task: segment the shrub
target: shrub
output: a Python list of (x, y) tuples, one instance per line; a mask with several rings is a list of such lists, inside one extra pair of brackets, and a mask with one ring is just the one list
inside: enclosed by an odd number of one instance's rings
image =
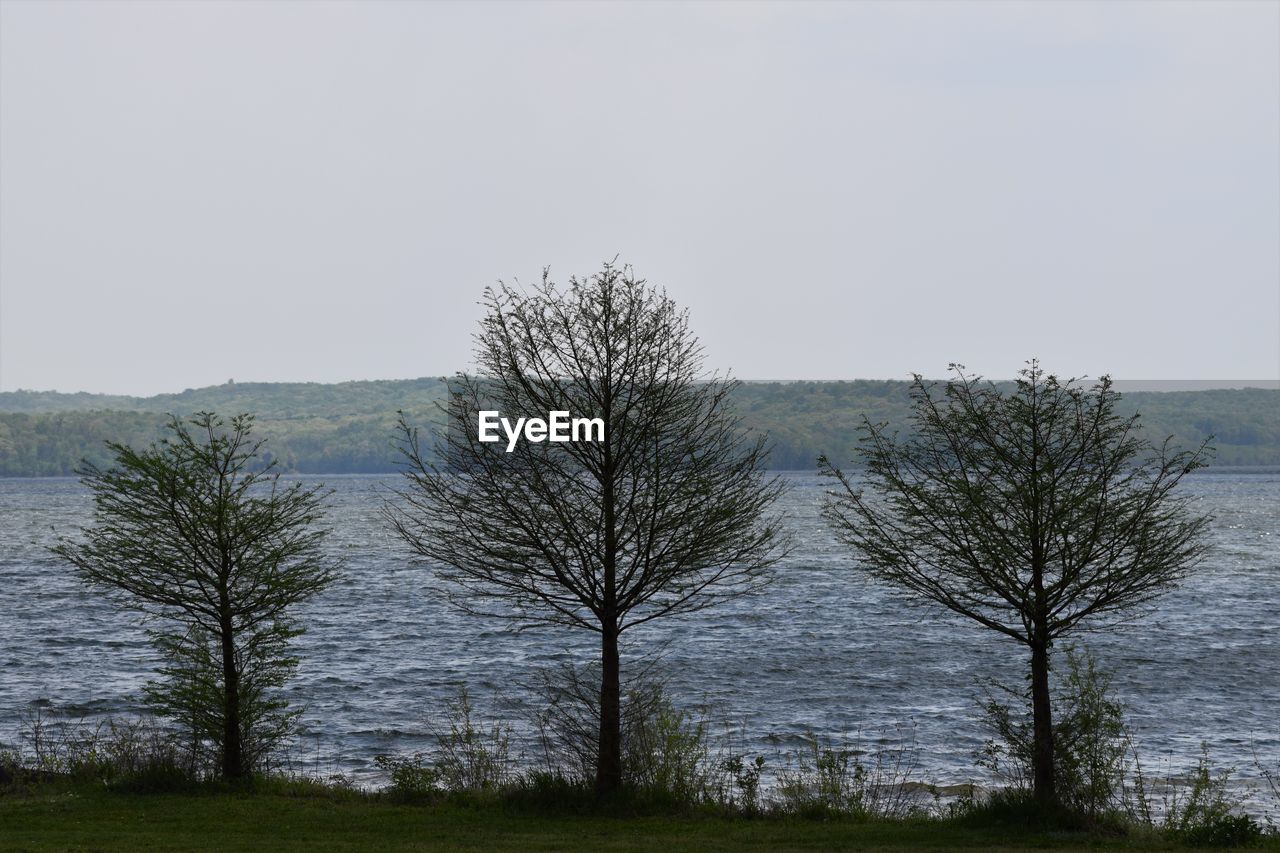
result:
[(21, 738), (27, 749), (12, 754), (8, 760), (13, 766), (11, 773), (15, 782), (57, 780), (94, 783), (128, 790), (170, 790), (189, 787), (208, 777), (212, 766), (201, 762), (202, 756), (189, 751), (178, 733), (148, 718), (120, 719), (111, 718), (94, 722), (61, 714), (49, 714), (37, 707), (22, 723)]
[(539, 813), (556, 812), (589, 812), (598, 804), (594, 786), (580, 780), (569, 779), (560, 774), (541, 770), (532, 770), (519, 776), (503, 790), (503, 801), (506, 805), (526, 808)]
[(256, 793), (288, 797), (316, 799), (320, 798), (338, 801), (365, 799), (369, 794), (362, 789), (346, 774), (332, 773), (323, 776), (292, 772), (278, 772), (267, 776), (261, 776), (254, 779), (252, 789)]
[[(1094, 821), (1118, 807), (1128, 741), (1124, 724), (1124, 707), (1110, 695), (1112, 675), (1099, 667), (1095, 657), (1087, 651), (1069, 647), (1065, 651), (1066, 668), (1054, 694), (1056, 788), (1060, 805)], [(1022, 705), (1018, 714), (1012, 705), (996, 698), (990, 690), (982, 706), (982, 720), (992, 734), (976, 756), (979, 763), (1017, 791), (1029, 790), (1034, 746), (1029, 692), (994, 684), (989, 687), (1014, 697)]]
[(415, 799), (446, 793), (472, 793), (492, 791), (502, 788), (514, 779), (513, 762), (510, 752), (510, 726), (498, 722), (487, 728), (477, 722), (469, 694), (465, 687), (460, 687), (455, 698), (447, 702), (440, 718), (427, 722), (436, 746), (430, 753), (417, 752), (409, 756), (377, 755), (374, 762), (391, 777), (390, 792), (398, 796)]
[(1203, 745), (1196, 768), (1188, 779), (1183, 780), (1170, 776), (1162, 781), (1148, 779), (1134, 750), (1131, 780), (1124, 788), (1124, 803), (1129, 816), (1140, 824), (1160, 831), (1191, 846), (1247, 846), (1262, 837), (1262, 827), (1248, 815), (1235, 813), (1238, 804), (1228, 791), (1229, 771), (1212, 772), (1209, 763), (1207, 745)]
[(1218, 814), (1207, 818), (1181, 833), (1182, 840), (1190, 846), (1223, 847), (1242, 847), (1251, 846), (1260, 840), (1263, 834), (1262, 827), (1247, 814)]
[(120, 722), (112, 719), (107, 722), (106, 730), (98, 745), (98, 760), (106, 783), (114, 788), (138, 791), (164, 791), (190, 788), (209, 776), (211, 764), (201, 764), (201, 756), (190, 753), (177, 733), (147, 720), (141, 718)]
[(805, 746), (797, 757), (797, 767), (783, 770), (779, 775), (778, 795), (784, 810), (808, 817), (822, 817), (830, 814), (861, 813), (861, 795), (865, 787), (865, 770), (848, 749), (839, 749), (821, 744), (813, 734), (808, 733)]
[[(671, 805), (692, 806), (711, 800), (717, 763), (712, 758), (706, 715), (677, 708), (666, 692), (665, 684), (648, 669), (642, 669), (624, 685), (622, 715), (623, 785), (628, 792)], [(540, 672), (538, 686), (546, 705), (536, 718), (544, 773), (577, 784), (590, 784), (595, 778), (599, 729), (599, 681), (595, 664), (580, 668), (567, 664), (557, 669)]]
[(1280, 756), (1276, 757), (1274, 765), (1267, 766), (1254, 750), (1254, 764), (1262, 781), (1260, 796), (1269, 804), (1263, 816), (1270, 833), (1274, 835), (1280, 836), (1280, 828), (1275, 821), (1280, 818)]
[(1099, 828), (1096, 823), (1087, 820), (1079, 813), (1060, 805), (1047, 806), (1035, 799), (1031, 788), (1010, 786), (992, 791), (984, 797), (974, 797), (972, 793), (949, 805), (943, 813), (945, 818), (957, 821), (963, 825), (975, 827), (1008, 826), (1024, 831), (1064, 831), (1073, 832)]
[(434, 767), (425, 762), (423, 753), (418, 752), (410, 756), (398, 756), (383, 754), (375, 755), (375, 764), (390, 776), (390, 793), (399, 798), (415, 800), (430, 798), (440, 793), (439, 774)]
[(634, 790), (679, 806), (695, 805), (708, 799), (711, 763), (705, 715), (697, 716), (686, 710), (677, 709), (658, 683), (649, 683), (630, 695), (631, 710), (625, 721), (623, 747), (625, 784)]
[(911, 778), (919, 761), (913, 727), (909, 731), (899, 726), (889, 744), (870, 750), (859, 749), (858, 744), (835, 746), (823, 743), (811, 732), (806, 735), (804, 747), (795, 758), (796, 764), (779, 772), (777, 790), (778, 805), (783, 811), (807, 817), (848, 816), (859, 818), (901, 818), (924, 810), (920, 796), (924, 787), (912, 784)]
[(744, 755), (733, 755), (723, 761), (722, 765), (728, 784), (720, 789), (724, 792), (717, 798), (721, 806), (730, 811), (736, 811), (746, 815), (757, 815), (760, 810), (760, 796), (761, 778), (766, 759), (758, 754), (751, 763), (746, 762)]
[(473, 718), (473, 709), (467, 689), (461, 686), (456, 697), (447, 704), (442, 724), (434, 733), (437, 749), (435, 769), (444, 788), (450, 791), (486, 791), (500, 788), (512, 778), (512, 760), (510, 752), (511, 727), (498, 721), (485, 729)]

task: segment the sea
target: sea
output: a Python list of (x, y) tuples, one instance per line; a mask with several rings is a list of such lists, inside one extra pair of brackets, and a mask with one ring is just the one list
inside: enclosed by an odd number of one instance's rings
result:
[[(788, 473), (780, 508), (794, 536), (794, 547), (762, 595), (638, 627), (623, 643), (623, 677), (643, 671), (664, 682), (668, 696), (737, 752), (765, 756), (769, 769), (789, 766), (810, 740), (868, 752), (909, 750), (915, 779), (941, 786), (994, 783), (974, 759), (988, 737), (978, 706), (993, 684), (1023, 686), (1028, 654), (1021, 645), (870, 578), (822, 520), (820, 511), (831, 482), (810, 473)], [(449, 601), (442, 581), (389, 532), (380, 510), (399, 483), (395, 476), (299, 477), (331, 488), (328, 548), (345, 562), (345, 578), (296, 610), (307, 632), (294, 643), (301, 664), (285, 695), (302, 712), (300, 735), (289, 748), (302, 767), (373, 788), (385, 781), (374, 756), (429, 750), (448, 702), (465, 687), (478, 719), (510, 725), (515, 758), (534, 766), (540, 755), (534, 718), (546, 705), (542, 674), (589, 663), (598, 650), (595, 635), (581, 630), (531, 627), (466, 614)], [(1280, 772), (1280, 469), (1211, 469), (1190, 475), (1179, 488), (1211, 519), (1209, 558), (1189, 579), (1122, 623), (1102, 625), (1069, 641), (1093, 654), (1111, 678), (1145, 772), (1175, 777), (1191, 772), (1203, 751), (1215, 770), (1230, 770), (1233, 789), (1255, 810), (1263, 809), (1263, 771)], [(33, 715), (95, 722), (142, 713), (142, 689), (159, 663), (145, 630), (159, 627), (84, 585), (49, 546), (92, 522), (91, 496), (75, 478), (0, 479), (0, 748), (20, 749)]]

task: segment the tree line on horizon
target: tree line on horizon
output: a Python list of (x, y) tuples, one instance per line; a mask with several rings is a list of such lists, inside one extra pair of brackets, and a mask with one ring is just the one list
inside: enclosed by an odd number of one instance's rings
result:
[[(435, 406), (445, 395), (445, 380), (423, 379), (339, 383), (239, 383), (146, 398), (25, 392), (0, 392), (0, 477), (72, 476), (83, 458), (100, 465), (110, 460), (107, 440), (140, 446), (162, 438), (169, 413), (184, 416), (200, 411), (254, 412), (259, 434), (269, 439), (269, 452), (282, 471), (303, 474), (386, 474), (399, 472), (399, 459), (391, 440), (401, 410), (426, 430), (443, 423)], [(772, 447), (768, 466), (777, 471), (813, 471), (819, 455), (843, 461), (856, 458), (856, 429), (863, 416), (910, 430), (911, 382), (890, 380), (802, 381), (744, 382), (733, 390), (734, 401), (748, 429), (769, 433)], [(1216, 466), (1280, 466), (1280, 391), (1267, 389), (1123, 393), (1116, 405), (1124, 415), (1141, 412), (1149, 439), (1173, 436), (1191, 446), (1205, 435), (1215, 435)]]
[[(561, 625), (595, 634), (599, 642), (593, 789), (603, 797), (624, 787), (620, 637), (633, 627), (714, 606), (725, 599), (767, 593), (776, 566), (789, 550), (791, 533), (775, 506), (787, 483), (769, 471), (769, 437), (746, 430), (742, 384), (703, 373), (703, 353), (684, 311), (625, 267), (606, 264), (601, 272), (561, 288), (546, 278), (534, 289), (489, 288), (475, 356), (484, 376), (451, 379), (441, 409), (451, 428), (423, 433), (407, 413), (392, 427), (404, 478), (384, 506), (384, 519), (403, 547), (442, 580), (453, 604), (472, 615), (526, 625)], [(1176, 488), (1213, 455), (1206, 439), (1191, 449), (1146, 439), (1105, 376), (1092, 385), (1059, 379), (1032, 360), (1013, 383), (991, 384), (953, 364), (951, 381), (934, 383), (917, 376), (908, 388), (908, 430), (900, 433), (867, 416), (854, 431), (862, 475), (856, 482), (825, 456), (818, 465), (831, 484), (824, 512), (831, 536), (849, 549), (852, 570), (865, 571), (905, 595), (949, 611), (1020, 644), (1027, 656), (1031, 789), (1041, 807), (1058, 806), (1062, 738), (1056, 739), (1049, 685), (1054, 643), (1146, 604), (1192, 571), (1204, 558), (1207, 520)], [(164, 714), (198, 719), (200, 733), (217, 747), (221, 777), (236, 781), (254, 774), (255, 750), (283, 735), (290, 719), (278, 691), (296, 664), (287, 644), (302, 629), (290, 612), (297, 603), (322, 592), (343, 569), (324, 553), (324, 487), (280, 481), (247, 414), (226, 421), (209, 412), (169, 420), (166, 437), (141, 452), (116, 441), (109, 465), (86, 464), (80, 471), (94, 498), (93, 518), (77, 538), (63, 536), (54, 550), (91, 585), (163, 621), (154, 634), (167, 663), (151, 693)], [(474, 439), (477, 412), (490, 407), (521, 416), (558, 409), (593, 412), (605, 420), (605, 441), (561, 444), (521, 442), (513, 452)]]

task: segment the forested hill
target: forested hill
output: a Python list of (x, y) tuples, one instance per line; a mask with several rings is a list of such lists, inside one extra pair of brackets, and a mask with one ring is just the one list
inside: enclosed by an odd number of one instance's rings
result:
[[(258, 416), (258, 430), (285, 470), (308, 473), (390, 472), (397, 469), (392, 441), (396, 411), (402, 409), (418, 424), (435, 423), (435, 402), (443, 397), (444, 387), (439, 378), (338, 383), (234, 383), (145, 398), (21, 391), (0, 393), (0, 476), (52, 476), (72, 474), (82, 458), (105, 462), (104, 440), (115, 440), (139, 446), (158, 438), (167, 413), (184, 414), (205, 410), (226, 414), (250, 411)], [(861, 417), (904, 424), (909, 402), (906, 382), (861, 380), (842, 382), (746, 382), (737, 391), (737, 406), (747, 427), (769, 431), (775, 445), (771, 463), (778, 469), (811, 470), (819, 453), (843, 464), (852, 458)], [(1280, 390), (1247, 389), (1123, 394), (1124, 410), (1141, 412), (1150, 436), (1174, 435), (1187, 444), (1215, 434), (1219, 465), (1280, 465)]]

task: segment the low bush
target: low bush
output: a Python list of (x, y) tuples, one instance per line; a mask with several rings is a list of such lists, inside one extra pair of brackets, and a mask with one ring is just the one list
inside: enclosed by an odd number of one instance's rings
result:
[(803, 817), (838, 817), (898, 819), (925, 812), (926, 786), (914, 783), (912, 777), (917, 766), (919, 753), (912, 728), (897, 728), (891, 737), (885, 738), (885, 731), (879, 734), (889, 742), (871, 749), (862, 749), (859, 741), (838, 746), (822, 742), (810, 732), (806, 737), (804, 747), (789, 765), (778, 773), (775, 807), (783, 812)]
[(1129, 818), (1141, 826), (1157, 830), (1187, 844), (1195, 846), (1247, 846), (1262, 838), (1264, 828), (1251, 817), (1238, 811), (1238, 800), (1231, 795), (1228, 786), (1230, 771), (1211, 772), (1207, 745), (1202, 745), (1201, 753), (1194, 771), (1186, 778), (1169, 775), (1160, 780), (1150, 779), (1143, 769), (1135, 749), (1133, 753), (1132, 771), (1124, 786), (1124, 805)]
[(439, 783), (440, 775), (434, 766), (428, 762), (423, 753), (418, 752), (408, 756), (381, 754), (375, 756), (375, 764), (389, 776), (390, 783), (387, 792), (397, 799), (415, 801), (435, 798), (443, 791)]
[(20, 735), (22, 747), (6, 759), (11, 785), (56, 781), (99, 784), (123, 790), (160, 791), (189, 789), (208, 778), (209, 768), (187, 749), (179, 733), (149, 718), (90, 720), (51, 713), (37, 707), (24, 719)]
[[(1065, 670), (1057, 683), (1053, 698), (1056, 787), (1060, 804), (1089, 821), (1106, 821), (1120, 805), (1120, 793), (1129, 739), (1124, 724), (1124, 707), (1111, 696), (1112, 675), (1099, 667), (1096, 658), (1086, 650), (1069, 647), (1065, 650)], [(1029, 791), (1034, 745), (1029, 692), (991, 683), (981, 707), (981, 720), (991, 735), (975, 757), (979, 763), (1009, 788), (1019, 792)], [(1000, 693), (1013, 700), (997, 698)]]
[(764, 756), (757, 755), (753, 761), (748, 762), (745, 755), (734, 754), (723, 760), (724, 782), (716, 801), (727, 811), (752, 816), (759, 814), (761, 810), (761, 779), (765, 764)]
[(388, 792), (403, 799), (430, 799), (446, 794), (492, 792), (503, 788), (516, 779), (510, 748), (511, 727), (500, 722), (486, 727), (477, 722), (469, 692), (462, 686), (454, 698), (446, 704), (439, 718), (428, 721), (435, 748), (428, 753), (419, 752), (406, 756), (383, 754), (375, 756), (375, 764), (389, 774), (391, 785)]
[[(684, 808), (715, 802), (723, 768), (713, 751), (706, 711), (694, 712), (676, 707), (663, 682), (648, 668), (641, 668), (623, 687), (622, 728), (623, 798), (635, 804), (651, 800), (654, 807)], [(535, 722), (538, 730), (543, 773), (585, 786), (594, 784), (600, 723), (597, 665), (579, 668), (569, 665), (541, 672), (537, 685), (545, 703)]]
[(1068, 647), (1065, 654), (1066, 668), (1054, 694), (1055, 740), (1058, 804), (1045, 808), (1029, 796), (1033, 739), (1026, 692), (998, 688), (1023, 700), (1021, 714), (989, 693), (982, 706), (983, 720), (993, 735), (978, 753), (978, 762), (1007, 784), (985, 800), (969, 805), (966, 820), (1122, 833), (1133, 827), (1154, 831), (1173, 840), (1192, 845), (1237, 846), (1250, 844), (1262, 837), (1263, 829), (1254, 819), (1239, 812), (1237, 801), (1228, 794), (1228, 772), (1211, 773), (1207, 750), (1204, 746), (1196, 769), (1185, 780), (1171, 774), (1158, 781), (1148, 778), (1124, 723), (1124, 707), (1110, 695), (1112, 678), (1089, 652)]

